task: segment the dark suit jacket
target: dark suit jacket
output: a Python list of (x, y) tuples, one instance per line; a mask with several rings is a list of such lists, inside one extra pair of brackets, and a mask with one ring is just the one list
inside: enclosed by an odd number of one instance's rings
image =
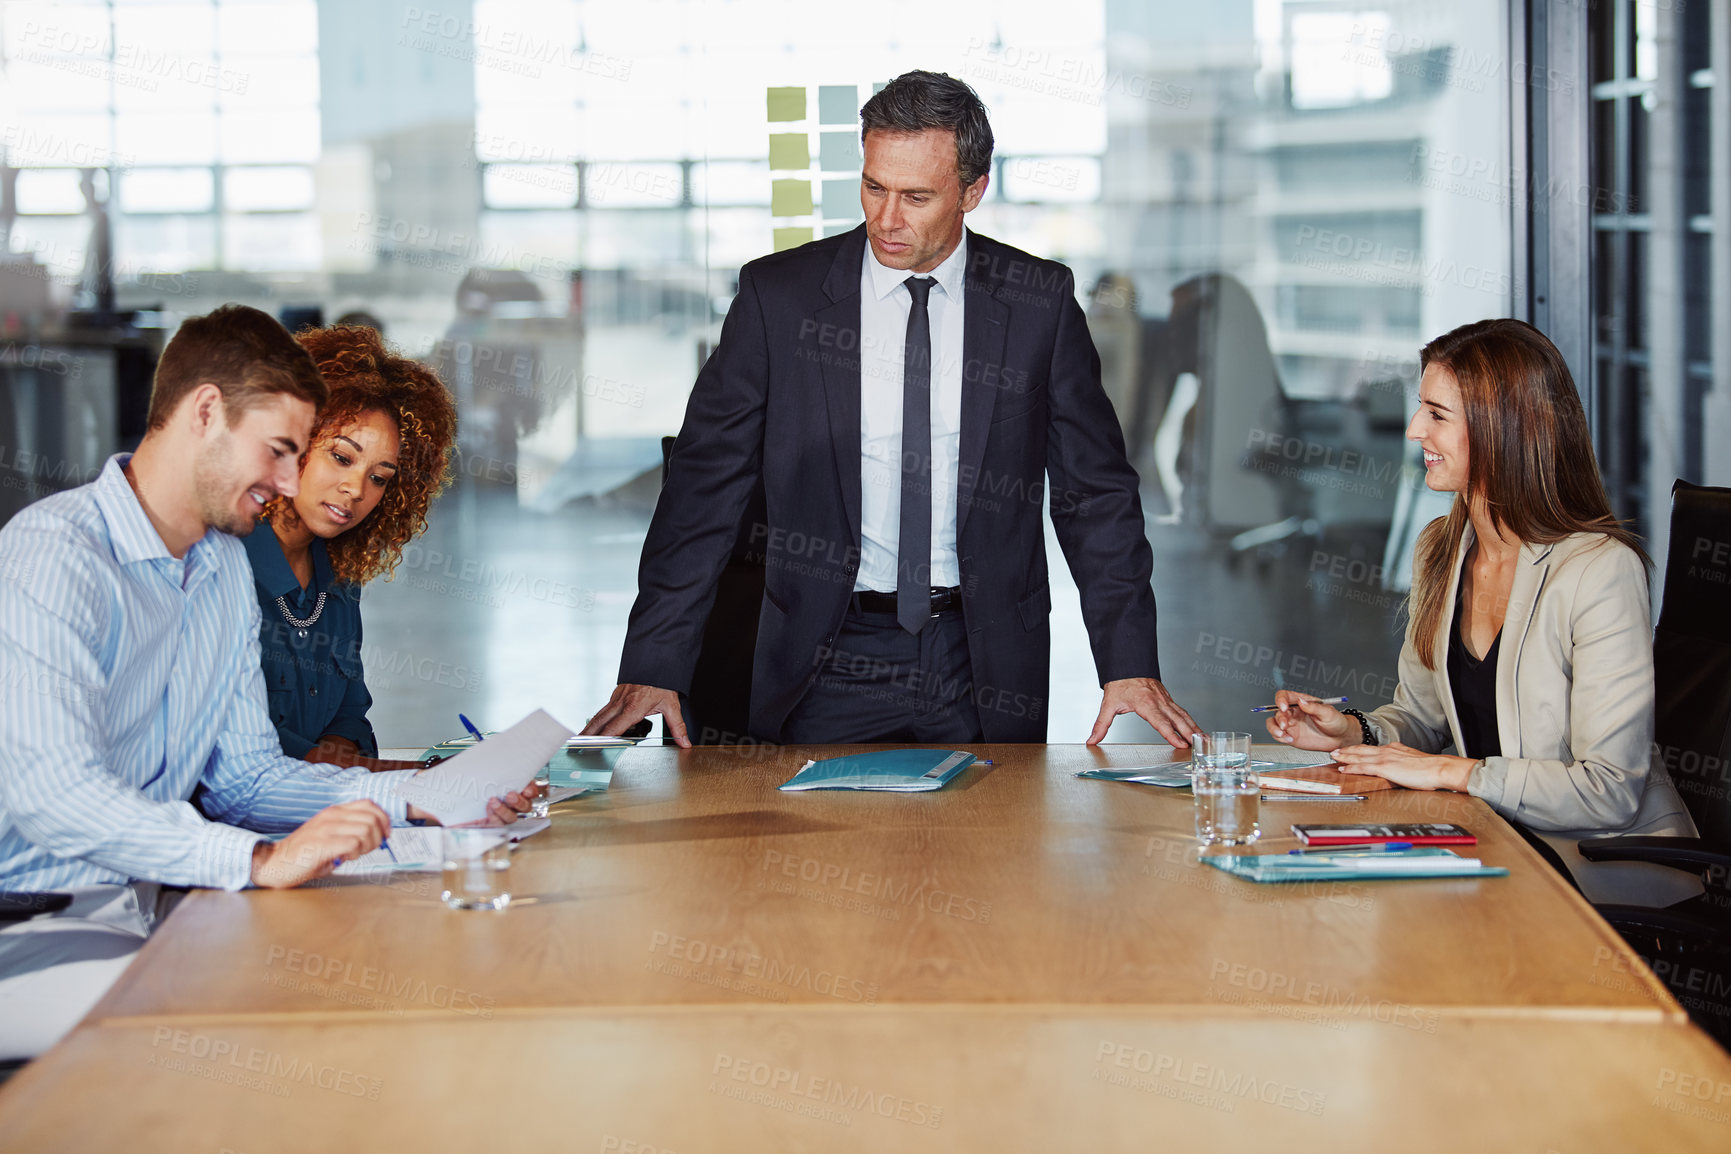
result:
[[(761, 481), (766, 516), (747, 527), (747, 545), (764, 551), (766, 570), (752, 685), (752, 736), (771, 742), (818, 673), (845, 615), (859, 566), (861, 466), (860, 288), (866, 236), (862, 227), (746, 264), (717, 347), (698, 376), (645, 544), (619, 680), (687, 692), (719, 572), (728, 560), (748, 498)], [(1135, 472), (1127, 462), (1118, 421), (1100, 383), (1099, 363), (1067, 268), (970, 232), (966, 274), (957, 546), (972, 671), (983, 731), (988, 742), (1044, 742), (1049, 674), (1049, 589), (1041, 511), (1048, 488), (1056, 535), (1080, 588), (1083, 611), (1100, 681), (1159, 674), (1151, 567)]]

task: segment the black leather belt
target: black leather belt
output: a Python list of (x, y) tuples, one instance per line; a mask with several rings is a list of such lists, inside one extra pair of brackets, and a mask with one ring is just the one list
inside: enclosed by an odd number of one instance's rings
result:
[[(852, 596), (851, 607), (857, 611), (894, 616), (897, 612), (897, 594), (893, 592), (857, 591)], [(935, 616), (942, 612), (960, 610), (961, 604), (960, 587), (934, 588), (930, 590), (931, 615)]]

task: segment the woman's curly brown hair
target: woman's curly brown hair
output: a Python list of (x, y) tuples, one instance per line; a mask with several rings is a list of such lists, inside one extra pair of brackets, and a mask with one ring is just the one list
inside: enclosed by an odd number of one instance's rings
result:
[[(457, 413), (451, 394), (437, 376), (423, 364), (392, 352), (374, 328), (341, 324), (299, 332), (294, 338), (309, 351), (330, 391), (329, 401), (320, 413), (309, 442), (308, 454), (364, 412), (379, 411), (393, 419), (399, 431), (398, 471), (369, 517), (326, 543), (334, 574), (341, 581), (362, 585), (396, 568), (405, 545), (426, 528), (428, 507), (452, 480), (450, 465), (457, 437)], [(266, 508), (266, 520), (296, 517), (291, 503), (279, 497)]]

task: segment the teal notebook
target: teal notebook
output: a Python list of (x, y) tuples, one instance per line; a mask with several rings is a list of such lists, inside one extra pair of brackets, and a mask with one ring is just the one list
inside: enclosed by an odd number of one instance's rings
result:
[(1483, 866), (1478, 859), (1460, 857), (1444, 847), (1419, 847), (1410, 850), (1390, 853), (1288, 854), (1206, 856), (1202, 860), (1216, 868), (1258, 883), (1330, 880), (1358, 880), (1403, 878), (1508, 876), (1508, 869)]
[(905, 792), (924, 792), (940, 789), (975, 760), (974, 754), (958, 751), (918, 749), (894, 749), (807, 762), (796, 775), (778, 788), (783, 791), (830, 789)]

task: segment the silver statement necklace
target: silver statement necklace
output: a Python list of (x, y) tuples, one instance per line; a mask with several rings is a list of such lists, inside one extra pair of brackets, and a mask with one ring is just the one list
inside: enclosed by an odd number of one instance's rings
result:
[(326, 602), (327, 592), (321, 592), (318, 596), (313, 612), (308, 618), (302, 619), (296, 618), (290, 611), (287, 605), (285, 596), (278, 596), (276, 603), (285, 620), (298, 631), (298, 638), (305, 639), (308, 635), (308, 629), (319, 620)]

